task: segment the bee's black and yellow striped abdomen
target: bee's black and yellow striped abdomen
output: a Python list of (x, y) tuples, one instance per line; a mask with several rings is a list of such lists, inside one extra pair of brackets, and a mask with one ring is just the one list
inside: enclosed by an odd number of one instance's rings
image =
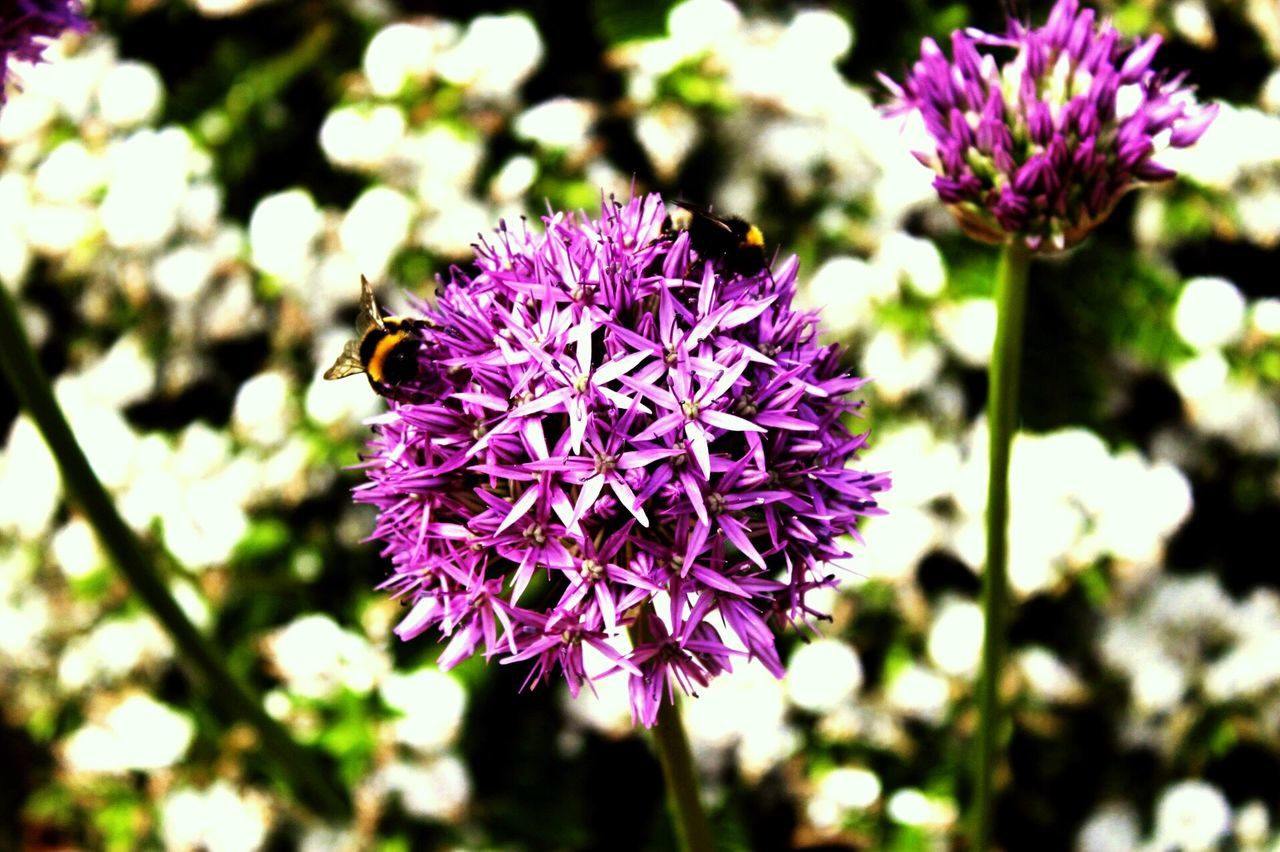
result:
[(371, 381), (386, 385), (395, 385), (412, 379), (419, 371), (418, 359), (421, 343), (414, 321), (386, 317), (383, 328), (372, 328), (361, 341), (359, 356)]

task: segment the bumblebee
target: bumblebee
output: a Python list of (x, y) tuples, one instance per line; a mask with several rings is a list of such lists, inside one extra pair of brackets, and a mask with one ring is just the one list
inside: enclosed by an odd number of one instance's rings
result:
[(382, 313), (375, 300), (370, 283), (362, 275), (360, 309), (356, 325), (357, 337), (347, 343), (335, 362), (324, 374), (326, 380), (340, 379), (358, 373), (364, 373), (374, 391), (387, 398), (401, 400), (415, 396), (410, 386), (418, 383), (423, 371), (422, 349), (425, 343), (424, 333), (432, 326), (427, 320), (399, 317)]
[(767, 268), (764, 237), (760, 228), (738, 216), (717, 216), (710, 209), (675, 200), (676, 205), (688, 214), (684, 223), (673, 222), (673, 228), (688, 231), (691, 246), (703, 260), (718, 260), (724, 271), (750, 277)]

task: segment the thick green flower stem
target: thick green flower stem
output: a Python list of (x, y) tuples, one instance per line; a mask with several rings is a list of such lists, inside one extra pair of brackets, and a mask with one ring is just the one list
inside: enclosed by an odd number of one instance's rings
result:
[[(653, 741), (664, 778), (668, 808), (682, 852), (713, 852), (714, 846), (708, 821), (700, 799), (695, 766), (677, 703), (661, 703), (659, 707), (656, 722), (651, 731)], [(645, 627), (646, 612), (629, 629), (632, 642), (637, 645), (646, 640), (647, 634)]]
[(284, 728), (264, 711), (260, 701), (225, 668), (223, 654), (200, 633), (181, 610), (133, 531), (126, 525), (106, 491), (94, 473), (55, 400), (47, 377), (38, 363), (19, 318), (15, 301), (6, 288), (0, 285), (0, 364), (19, 400), (38, 427), (58, 465), (67, 495), (77, 504), (95, 530), (107, 553), (133, 590), (172, 638), (186, 671), (231, 714), (252, 726), (283, 780), (298, 800), (323, 816), (341, 818), (352, 812), (345, 788), (324, 772), (317, 757), (294, 741)]
[(998, 264), (996, 281), (997, 331), (990, 364), (987, 416), (989, 431), (989, 472), (986, 521), (986, 566), (983, 574), (982, 601), (985, 627), (979, 690), (979, 712), (972, 821), (972, 848), (977, 852), (990, 848), (994, 811), (994, 777), (1001, 736), (999, 687), (1006, 649), (1008, 476), (1011, 445), (1016, 426), (1019, 374), (1030, 252), (1019, 243), (1005, 245)]
[(710, 852), (714, 849), (709, 824), (701, 803), (691, 751), (677, 703), (662, 703), (659, 708), (656, 722), (652, 732), (666, 786), (668, 804), (682, 848), (688, 852)]

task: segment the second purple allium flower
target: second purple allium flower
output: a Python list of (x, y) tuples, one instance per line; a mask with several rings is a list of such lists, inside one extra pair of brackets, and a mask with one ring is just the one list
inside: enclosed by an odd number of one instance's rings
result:
[[(1022, 239), (1031, 250), (1059, 250), (1076, 244), (1107, 216), (1124, 193), (1139, 183), (1167, 180), (1175, 174), (1154, 160), (1164, 147), (1188, 147), (1202, 135), (1217, 113), (1217, 105), (1199, 106), (1182, 75), (1170, 76), (1151, 67), (1161, 39), (1157, 34), (1131, 43), (1075, 0), (1057, 0), (1044, 27), (1032, 28), (1010, 19), (1007, 35), (997, 36), (973, 30), (953, 32), (950, 61), (932, 38), (923, 40), (921, 56), (901, 86), (881, 76), (896, 98), (889, 112), (918, 111), (936, 148), (916, 155), (937, 173), (934, 187), (969, 235), (992, 244)], [(1014, 52), (1007, 61), (997, 62), (996, 54)]]
[(418, 304), (426, 321), (422, 377), (413, 402), (396, 402), (377, 422), (357, 499), (379, 508), (376, 530), (393, 572), (384, 585), (411, 605), (395, 632), (405, 640), (435, 628), (448, 643), (438, 662), (447, 668), (477, 652), (528, 665), (532, 684), (562, 675), (574, 695), (590, 678), (583, 649), (595, 649), (604, 671), (629, 677), (634, 717), (648, 726), (677, 687), (689, 693), (741, 659), (757, 659), (778, 677), (783, 673), (773, 630), (814, 616), (805, 594), (836, 583), (824, 563), (847, 556), (835, 538), (854, 533), (859, 517), (879, 512), (876, 501), (888, 479), (853, 467), (866, 435), (851, 433), (844, 420), (861, 405), (849, 396), (865, 382), (843, 369), (839, 346), (819, 344), (818, 316), (793, 307), (797, 263), (791, 258), (774, 274), (736, 275), (696, 256), (686, 233), (665, 232), (663, 201), (655, 195), (607, 205), (599, 221), (561, 213), (545, 219), (545, 234), (504, 228), (478, 247), (473, 271), (455, 271), (433, 305)]
[(31, 62), (41, 61), (47, 40), (56, 38), (68, 30), (83, 32), (88, 29), (79, 0), (0, 0), (0, 105), (4, 102), (11, 61), (17, 60)]

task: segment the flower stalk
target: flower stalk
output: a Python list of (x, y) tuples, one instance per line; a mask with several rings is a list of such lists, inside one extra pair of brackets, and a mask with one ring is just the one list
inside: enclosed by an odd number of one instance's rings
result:
[(994, 777), (999, 749), (1001, 715), (999, 684), (1006, 651), (1007, 570), (1008, 476), (1011, 446), (1017, 423), (1019, 375), (1030, 251), (1022, 242), (1010, 241), (1003, 248), (996, 271), (997, 330), (989, 370), (989, 390), (987, 410), (989, 433), (989, 470), (986, 519), (986, 569), (983, 574), (982, 601), (985, 628), (980, 678), (979, 717), (972, 820), (973, 850), (989, 849), (993, 819)]
[(21, 403), (40, 431), (58, 465), (68, 496), (81, 508), (119, 572), (172, 639), (185, 670), (234, 717), (251, 725), (280, 775), (297, 800), (321, 815), (337, 818), (350, 814), (351, 807), (344, 789), (324, 768), (314, 755), (294, 741), (286, 730), (265, 712), (259, 700), (224, 666), (225, 655), (203, 636), (184, 614), (134, 532), (128, 527), (90, 465), (55, 400), (50, 384), (34, 353), (18, 315), (16, 302), (6, 288), (0, 286), (0, 366)]
[(664, 777), (668, 804), (681, 848), (687, 852), (712, 852), (714, 847), (708, 821), (701, 802), (690, 748), (677, 703), (662, 703), (658, 709), (657, 723), (651, 731)]
[[(651, 729), (652, 739), (663, 774), (668, 809), (680, 848), (686, 852), (710, 852), (714, 849), (708, 820), (702, 805), (692, 754), (677, 701), (661, 703), (658, 707), (656, 722)], [(648, 640), (647, 614), (642, 613), (628, 630), (634, 645)]]

